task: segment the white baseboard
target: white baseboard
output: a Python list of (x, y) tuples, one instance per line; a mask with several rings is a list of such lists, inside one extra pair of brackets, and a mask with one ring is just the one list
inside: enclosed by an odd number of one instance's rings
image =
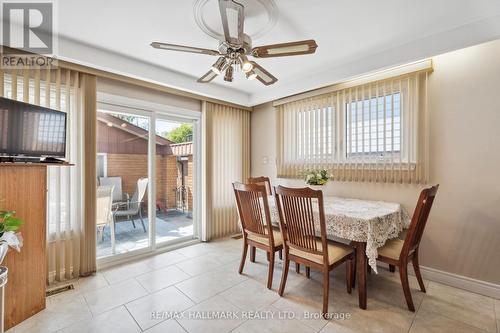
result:
[[(500, 299), (500, 285), (487, 282), (463, 276), (446, 272), (432, 268), (423, 266), (420, 267), (423, 278), (432, 281), (479, 294), (497, 299)], [(410, 268), (409, 272), (414, 273)]]

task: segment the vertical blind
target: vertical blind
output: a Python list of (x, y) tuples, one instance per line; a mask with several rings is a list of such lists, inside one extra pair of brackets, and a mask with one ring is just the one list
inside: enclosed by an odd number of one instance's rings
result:
[(207, 218), (209, 238), (215, 238), (233, 234), (239, 231), (238, 215), (232, 186), (232, 182), (245, 182), (250, 174), (250, 112), (242, 109), (206, 102), (205, 119), (207, 148), (206, 152), (207, 188)]
[(80, 86), (82, 76), (79, 72), (62, 68), (48, 68), (44, 69), (27, 68), (21, 69), (0, 70), (0, 95), (4, 97), (50, 108), (65, 112), (67, 117), (66, 140), (66, 159), (75, 165), (70, 167), (47, 167), (47, 184), (48, 188), (47, 199), (47, 282), (51, 283), (79, 276), (82, 272), (80, 265), (82, 261), (81, 248), (87, 239), (81, 235), (85, 220), (83, 213), (84, 176), (82, 167), (84, 159), (83, 148), (83, 110), (81, 101), (82, 97)]
[(425, 183), (428, 178), (428, 149), (427, 71), (421, 71), (396, 77), (341, 89), (327, 94), (282, 104), (277, 107), (277, 162), (278, 176), (288, 178), (300, 177), (306, 170), (327, 169), (334, 180), (412, 183)]

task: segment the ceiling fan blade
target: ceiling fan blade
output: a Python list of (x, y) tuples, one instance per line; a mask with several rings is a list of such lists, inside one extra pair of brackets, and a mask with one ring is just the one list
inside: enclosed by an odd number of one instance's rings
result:
[(216, 73), (211, 69), (209, 71), (197, 80), (197, 82), (202, 83), (208, 83), (214, 79), (218, 74)]
[(152, 42), (151, 45), (154, 48), (166, 50), (185, 52), (193, 53), (219, 56), (220, 55), (218, 51), (207, 49), (187, 46), (157, 42)]
[(243, 43), (244, 13), (244, 6), (241, 4), (233, 0), (219, 0), (219, 6), (225, 38), (227, 42), (231, 44), (242, 45)]
[(279, 80), (271, 74), (266, 70), (255, 62), (251, 60), (252, 66), (253, 64), (253, 69), (252, 69), (257, 76), (256, 77), (260, 82), (267, 86), (273, 84)]
[(318, 45), (316, 44), (315, 40), (306, 40), (302, 41), (292, 42), (286, 43), (276, 44), (261, 46), (256, 47), (252, 49), (252, 55), (257, 58), (277, 57), (286, 56), (292, 56), (299, 55), (310, 54), (314, 53)]

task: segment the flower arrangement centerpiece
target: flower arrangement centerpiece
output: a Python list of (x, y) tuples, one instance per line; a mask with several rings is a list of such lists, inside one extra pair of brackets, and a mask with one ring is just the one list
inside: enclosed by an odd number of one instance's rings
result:
[(19, 233), (15, 233), (24, 222), (20, 219), (15, 216), (15, 211), (0, 211), (0, 264), (2, 263), (7, 253), (9, 246), (19, 252), (22, 245), (22, 238)]
[(306, 184), (315, 186), (316, 185), (325, 185), (328, 181), (330, 177), (330, 176), (327, 171), (328, 170), (323, 169), (321, 170), (312, 170), (305, 172), (304, 177)]

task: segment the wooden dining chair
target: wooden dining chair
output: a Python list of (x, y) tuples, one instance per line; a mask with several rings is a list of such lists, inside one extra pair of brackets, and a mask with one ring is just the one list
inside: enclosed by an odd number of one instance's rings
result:
[(242, 274), (247, 254), (248, 246), (261, 249), (267, 253), (269, 262), (269, 266), (267, 288), (271, 290), (273, 276), (275, 252), (283, 250), (283, 240), (281, 234), (278, 230), (272, 228), (268, 199), (265, 186), (254, 184), (249, 184), (233, 183), (233, 187), (235, 195), (242, 228), (243, 240), (243, 251), (238, 274)]
[[(323, 273), (323, 303), (322, 314), (327, 320), (328, 308), (329, 284), (329, 272), (342, 263), (347, 262), (346, 275), (347, 292), (351, 294), (351, 282), (353, 278), (353, 263), (354, 257), (352, 248), (346, 245), (327, 241), (323, 196), (322, 191), (308, 188), (288, 188), (280, 186), (274, 188), (275, 200), (279, 215), (279, 223), (284, 245), (284, 267), (278, 294), (282, 296), (285, 288), (290, 260), (319, 271)], [(317, 205), (319, 214), (320, 238), (316, 237), (314, 211), (313, 206)]]
[[(268, 177), (262, 176), (258, 176), (260, 177), (251, 177), (247, 179), (247, 183), (250, 184), (256, 184), (260, 185), (265, 186), (267, 195), (270, 196), (272, 195), (272, 189), (271, 185), (270, 180)], [(252, 246), (250, 246), (250, 260), (251, 262), (255, 262), (255, 256), (256, 248)], [(279, 251), (279, 258), (282, 259), (282, 251)], [(269, 260), (269, 255), (268, 258)]]
[(261, 176), (259, 177), (248, 178), (247, 182), (250, 184), (254, 184), (263, 185), (265, 186), (267, 195), (270, 196), (272, 195), (272, 189), (269, 177)]
[(398, 268), (402, 285), (408, 309), (414, 313), (415, 309), (413, 302), (409, 285), (407, 266), (410, 260), (413, 265), (416, 277), (418, 281), (421, 291), (425, 293), (426, 291), (421, 275), (418, 258), (419, 248), (420, 243), (435, 196), (436, 196), (439, 184), (421, 191), (408, 231), (404, 241), (400, 239), (394, 239), (388, 240), (384, 246), (378, 249), (378, 256), (377, 260), (389, 264), (390, 271), (394, 271), (396, 266)]

